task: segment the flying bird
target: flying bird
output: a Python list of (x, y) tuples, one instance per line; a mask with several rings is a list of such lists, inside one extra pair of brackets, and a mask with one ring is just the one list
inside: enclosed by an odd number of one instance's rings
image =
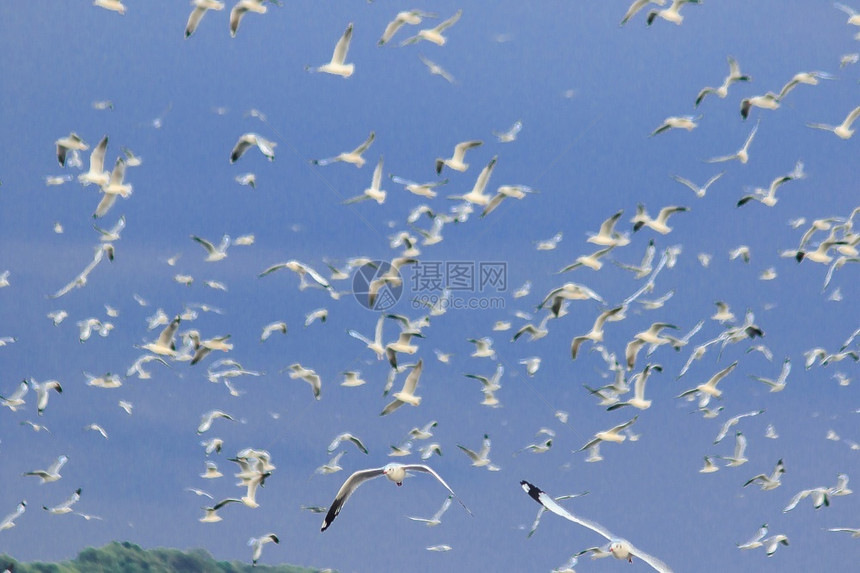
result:
[(349, 23), (343, 34), (336, 44), (330, 61), (327, 63), (315, 68), (307, 67), (307, 71), (313, 71), (337, 75), (346, 78), (350, 77), (354, 72), (355, 65), (351, 63), (347, 64), (345, 62), (349, 49), (353, 31), (353, 23)]

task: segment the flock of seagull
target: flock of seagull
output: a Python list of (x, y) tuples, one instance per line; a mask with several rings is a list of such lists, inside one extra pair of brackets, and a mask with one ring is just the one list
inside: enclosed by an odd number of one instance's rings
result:
[[(452, 292), (446, 289), (416, 317), (377, 310), (368, 322), (373, 337), (354, 329), (325, 336), (358, 340), (363, 362), (380, 367), (367, 381), (358, 369), (345, 370), (338, 390), (330, 390), (324, 375), (297, 361), (280, 370), (290, 379), (308, 383), (314, 403), (328, 393), (361, 387), (378, 377), (384, 379), (382, 415), (396, 417), (409, 408), (425, 409), (419, 389), (426, 362), (448, 365), (453, 353), (468, 354), (476, 370), (456, 375), (481, 384), (475, 407), (500, 408), (507, 356), (531, 342), (573, 331), (568, 362), (577, 367), (585, 355), (601, 357), (600, 375), (609, 383), (595, 388), (586, 384), (581, 396), (609, 412), (634, 409), (638, 414), (595, 433), (573, 452), (589, 463), (601, 461), (606, 450), (640, 438), (633, 430), (656, 399), (645, 388), (650, 376), (680, 379), (697, 367), (699, 379), (675, 397), (705, 419), (719, 418), (740, 381), (734, 370), (760, 355), (771, 362), (775, 351), (765, 346), (766, 325), (759, 325), (752, 309), (735, 315), (727, 301), (719, 301), (691, 328), (658, 318), (642, 331), (630, 330), (622, 347), (612, 346), (629, 316), (660, 312), (676, 292), (647, 300), (683, 256), (680, 246), (657, 247), (657, 241), (673, 233), (669, 223), (690, 215), (692, 207), (676, 204), (661, 207), (653, 217), (641, 202), (628, 220), (620, 209), (602, 221), (591, 221), (586, 251), (553, 273), (583, 280), (609, 263), (629, 273), (630, 296), (614, 302), (583, 282), (563, 281), (535, 300), (528, 281), (512, 297), (535, 302), (517, 311), (493, 325), (494, 333), (512, 332), (509, 348), (501, 346), (486, 333), (467, 332), (456, 348), (428, 348), (433, 327), (449, 310)], [(300, 296), (324, 293), (334, 315), (345, 300), (375, 309), (382, 298), (405, 286), (404, 272), (421, 264), (421, 250), (443, 241), (444, 233), (465, 225), (478, 225), (512, 199), (527, 203), (537, 188), (508, 182), (491, 187), (493, 171), (504, 158), (499, 151), (478, 168), (469, 165), (485, 141), (473, 138), (456, 144), (450, 156), (426, 160), (439, 179), (422, 182), (386, 172), (380, 153), (366, 190), (341, 202), (351, 209), (379, 208), (390, 195), (382, 186), (390, 179), (412, 196), (431, 201), (450, 180), (480, 169), (469, 192), (448, 195), (450, 209), (416, 203), (389, 244), (395, 254), (383, 260), (358, 255), (342, 263), (308, 263), (293, 259), (266, 263), (253, 280), (272, 281), (270, 275), (296, 274)], [(158, 308), (139, 328), (149, 334), (135, 349), (139, 354), (123, 376), (115, 373), (83, 374), (90, 388), (117, 389), (133, 379), (146, 380), (182, 368), (198, 370), (237, 399), (247, 392), (238, 384), (267, 374), (244, 366), (230, 353), (247, 341), (186, 327), (205, 314), (225, 312), (203, 302), (168, 311)], [(45, 177), (47, 185), (62, 185), (75, 179), (68, 171), (78, 169), (77, 183), (99, 189), (91, 213), (95, 234), (93, 256), (71, 280), (45, 297), (58, 305), (89, 285), (97, 268), (99, 281), (106, 281), (104, 268), (123, 255), (124, 214), (108, 229), (98, 222), (133, 198), (134, 169), (146, 169), (142, 159), (124, 146), (108, 172), (108, 134), (92, 147), (76, 131), (55, 140), (56, 159), (64, 175)], [(431, 463), (447, 446), (431, 440), (439, 422), (433, 419), (390, 447), (389, 456), (417, 456), (420, 460), (352, 471), (327, 506), (302, 506), (305, 510), (325, 515), (319, 531), (327, 532), (361, 484), (382, 476), (400, 487), (410, 474), (429, 476), (445, 498), (432, 517), (407, 517), (429, 527), (438, 526), (455, 498), (469, 517), (473, 513)], [(826, 293), (835, 274), (849, 262), (860, 262), (859, 207), (810, 222), (796, 220), (793, 228), (804, 231), (797, 244), (779, 254), (800, 263), (828, 266), (821, 293)], [(641, 561), (660, 573), (672, 567), (591, 519), (580, 517), (559, 503), (584, 494), (555, 498), (524, 478), (521, 489), (541, 507), (528, 536), (532, 537), (545, 510), (604, 537), (606, 544), (582, 549), (554, 571), (572, 571), (581, 555)], [(198, 520), (215, 524), (240, 507), (257, 508), (259, 491), (278, 479), (269, 450), (245, 446), (229, 458), (244, 494), (219, 499), (201, 488), (189, 487), (186, 491), (210, 500)], [(34, 432), (50, 430), (26, 418), (32, 411), (42, 420), (64, 393), (79, 391), (69, 379), (38, 381), (29, 376), (18, 383), (0, 382), (0, 409)], [(765, 110), (777, 110), (794, 89), (837, 79), (827, 72), (798, 72), (779, 90), (739, 100), (739, 123), (759, 114), (738, 151), (704, 160), (706, 164), (749, 163), (758, 132), (768, 129)], [(709, 474), (748, 464), (746, 427), (753, 416), (767, 418), (766, 407), (728, 417), (714, 439), (714, 447), (733, 435), (733, 453), (705, 455), (700, 473)], [(201, 440), (202, 480), (217, 480), (225, 476), (218, 458), (227, 440), (214, 436), (242, 419), (216, 407), (201, 414), (196, 430)], [(647, 7), (646, 25), (657, 25), (658, 18), (681, 26), (685, 13), (704, 3), (695, 0), (635, 0), (619, 23), (623, 26)], [(799, 490), (785, 505), (786, 514), (809, 500), (816, 511), (851, 493), (848, 474), (842, 472), (829, 484)], [(737, 209), (754, 202), (774, 209), (779, 189), (807, 178), (803, 160), (735, 201)], [(860, 327), (837, 348), (811, 348), (804, 357), (806, 370), (860, 361)], [(323, 477), (342, 471), (342, 456), (353, 448), (365, 456), (374, 448), (350, 431), (333, 437), (324, 454), (330, 458), (312, 472)], [(190, 233), (189, 240), (205, 263), (222, 264), (234, 246), (254, 246), (255, 236), (206, 238)], [(702, 87), (691, 104), (697, 111), (731, 95), (739, 82), (753, 82), (733, 56), (727, 56), (729, 72), (718, 87)], [(224, 150), (224, 159), (236, 164), (256, 148), (269, 163), (275, 160), (278, 141), (249, 131)], [(354, 27), (350, 22), (336, 43), (330, 61), (305, 70), (350, 78), (357, 65), (347, 61)], [(124, 327), (117, 310), (105, 304), (105, 316), (80, 318), (76, 334), (83, 345), (93, 337), (110, 338), (114, 329)], [(435, 26), (422, 28), (398, 44), (405, 48), (424, 41), (443, 47), (464, 12), (459, 9)], [(390, 45), (401, 30), (441, 18), (438, 13), (410, 10), (397, 13), (378, 38), (378, 47)], [(374, 130), (353, 149), (308, 162), (313, 170), (341, 162), (361, 169), (377, 137)], [(492, 460), (490, 431), (480, 437), (480, 447), (455, 444), (471, 466), (498, 473), (504, 464)], [(789, 452), (769, 472), (750, 476), (738, 487), (758, 486), (764, 493), (776, 490), (791, 467)], [(218, 0), (195, 0), (184, 33), (190, 42), (198, 29), (226, 6)], [(235, 37), (246, 14), (266, 14), (274, 0), (238, 0), (229, 13), (229, 33)], [(767, 523), (748, 541), (737, 545), (740, 550), (763, 548), (768, 557), (790, 543), (785, 533), (770, 535)], [(793, 358), (784, 356), (778, 374), (747, 374), (769, 394), (788, 389)], [(557, 430), (545, 426), (517, 454), (545, 455), (560, 442)], [(61, 453), (45, 468), (23, 472), (21, 479), (37, 478), (44, 484), (60, 481), (69, 457)], [(668, 116), (649, 136), (699, 128), (703, 115)], [(850, 140), (860, 105), (838, 125), (809, 122), (807, 127)], [(66, 501), (42, 509), (53, 515), (75, 514), (87, 520), (103, 518), (76, 511), (83, 490), (78, 486)], [(284, 320), (260, 324), (259, 343), (272, 346), (278, 336), (294, 336)], [(678, 174), (671, 177), (702, 200), (727, 172), (722, 170), (700, 185)], [(507, 130), (492, 131), (497, 150), (515, 146), (524, 123), (517, 119)], [(0, 523), (0, 532), (26, 522), (27, 501), (22, 499)], [(248, 540), (255, 566), (268, 542), (280, 543), (279, 533), (267, 533)], [(701, 367), (703, 356), (730, 354), (733, 346), (744, 347), (744, 355), (727, 364)], [(322, 306), (308, 311), (303, 328), (325, 328), (331, 309)], [(373, 275), (364, 294), (339, 285), (369, 268)], [(540, 373), (542, 356), (519, 359), (528, 381)], [(14, 289), (16, 268), (0, 273), (0, 297)], [(429, 71), (455, 85), (454, 75), (420, 54)], [(748, 245), (740, 244), (728, 256), (746, 265), (754, 255)], [(128, 10), (120, 0), (95, 0), (93, 5), (122, 14)], [(46, 316), (53, 326), (63, 329), (70, 312), (58, 308)], [(668, 352), (688, 353), (684, 367), (670, 372)], [(554, 251), (563, 239), (561, 233), (536, 244), (537, 251)], [(850, 17), (847, 24), (860, 26), (860, 12), (836, 3)], [(108, 439), (108, 430), (93, 421), (82, 428)], [(194, 277), (176, 271), (172, 279), (180, 285), (192, 285)], [(204, 282), (212, 293), (229, 289), (226, 284), (212, 279)], [(235, 177), (240, 184), (256, 187), (255, 173)], [(828, 530), (860, 537), (860, 529), (833, 526)], [(554, 410), (555, 421), (567, 427), (568, 412)], [(451, 552), (451, 544), (428, 545), (428, 551)], [(118, 405), (131, 417), (135, 405), (119, 399)], [(588, 331), (560, 326), (583, 322), (592, 324)], [(707, 269), (712, 256), (702, 253), (697, 261)], [(761, 272), (762, 281), (776, 277), (773, 268)], [(0, 345), (13, 347), (18, 338), (9, 336)], [(779, 438), (772, 423), (764, 437)], [(841, 371), (839, 385), (848, 385), (850, 377)], [(256, 110), (252, 114), (268, 126), (264, 116)], [(150, 303), (134, 294), (141, 308)], [(176, 268), (177, 256), (166, 261)], [(429, 229), (416, 224), (428, 220)]]

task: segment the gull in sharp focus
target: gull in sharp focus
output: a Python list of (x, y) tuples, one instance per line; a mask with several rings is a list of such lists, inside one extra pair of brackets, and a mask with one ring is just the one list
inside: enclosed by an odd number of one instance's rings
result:
[(750, 132), (741, 149), (735, 153), (730, 155), (716, 157), (706, 160), (707, 163), (713, 163), (730, 161), (736, 159), (742, 164), (747, 164), (749, 157), (748, 153), (749, 147), (755, 136), (760, 122), (760, 119)]
[(418, 34), (402, 42), (401, 46), (417, 43), (422, 40), (427, 40), (437, 45), (442, 46), (446, 43), (447, 39), (443, 34), (445, 30), (457, 22), (460, 18), (462, 14), (462, 8), (451, 17), (433, 28), (420, 30)]
[(45, 483), (57, 481), (62, 477), (59, 472), (63, 466), (68, 460), (67, 456), (61, 454), (57, 459), (47, 470), (36, 470), (24, 473), (23, 476), (34, 476), (39, 477), (41, 481), (40, 483)]
[(465, 172), (469, 165), (464, 162), (465, 155), (468, 150), (482, 145), (484, 143), (479, 140), (471, 140), (459, 143), (455, 146), (453, 155), (449, 158), (437, 158), (435, 164), (436, 173), (440, 174), (444, 166), (446, 166), (457, 171)]
[(807, 126), (816, 129), (831, 131), (839, 137), (843, 139), (848, 139), (853, 135), (854, 131), (851, 127), (854, 122), (860, 114), (860, 106), (854, 108), (840, 125), (836, 126), (818, 123), (807, 123)]
[[(321, 533), (329, 528), (352, 493), (364, 482), (377, 477), (384, 476), (399, 486), (403, 483), (404, 479), (411, 474), (409, 472), (421, 472), (430, 474), (440, 482), (450, 493), (456, 497), (454, 492), (436, 471), (427, 465), (421, 464), (410, 464), (390, 463), (380, 468), (374, 468), (355, 472), (343, 483), (330, 507), (321, 527)], [(464, 509), (471, 514), (466, 506), (460, 501)]]
[(392, 21), (388, 23), (382, 35), (377, 43), (378, 47), (384, 45), (391, 40), (391, 39), (402, 26), (406, 24), (413, 25), (417, 25), (421, 23), (423, 18), (432, 18), (437, 17), (437, 14), (424, 12), (420, 10), (399, 11)]
[(338, 75), (345, 78), (350, 77), (354, 72), (355, 65), (351, 63), (347, 64), (345, 62), (350, 45), (353, 29), (353, 23), (349, 23), (343, 34), (336, 44), (330, 61), (327, 63), (315, 68), (308, 66), (306, 70)]
[(185, 30), (185, 38), (190, 37), (196, 30), (201, 20), (208, 10), (213, 10), (218, 11), (223, 10), (224, 6), (223, 2), (216, 0), (193, 0), (192, 4), (194, 8), (189, 16)]
[(361, 155), (368, 149), (375, 139), (375, 132), (371, 131), (367, 139), (354, 150), (347, 152), (343, 152), (334, 157), (310, 161), (312, 164), (322, 166), (337, 162), (344, 162), (352, 164), (359, 168), (363, 166), (366, 161)]
[(660, 573), (671, 573), (671, 568), (659, 559), (638, 549), (626, 539), (619, 538), (598, 523), (574, 515), (555, 502), (552, 497), (527, 481), (523, 480), (521, 484), (524, 491), (533, 499), (548, 510), (568, 520), (592, 530), (610, 541), (609, 550), (614, 558), (630, 561), (632, 563), (633, 557), (637, 557)]
[(270, 161), (274, 161), (274, 147), (278, 144), (264, 138), (258, 134), (249, 132), (241, 135), (231, 152), (230, 159), (230, 163), (235, 163), (251, 146), (256, 146), (265, 157)]

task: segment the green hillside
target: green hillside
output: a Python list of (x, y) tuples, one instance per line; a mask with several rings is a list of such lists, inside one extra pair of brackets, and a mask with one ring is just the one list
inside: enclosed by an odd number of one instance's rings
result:
[(91, 548), (84, 549), (74, 560), (57, 563), (20, 563), (8, 555), (0, 555), (0, 567), (14, 566), (14, 573), (204, 573), (249, 573), (253, 571), (263, 573), (313, 573), (318, 570), (289, 565), (268, 566), (261, 563), (256, 567), (251, 567), (249, 547), (249, 562), (228, 561), (217, 561), (204, 549), (196, 549), (186, 552), (174, 549), (159, 548), (147, 550), (128, 542), (114, 542), (99, 549)]

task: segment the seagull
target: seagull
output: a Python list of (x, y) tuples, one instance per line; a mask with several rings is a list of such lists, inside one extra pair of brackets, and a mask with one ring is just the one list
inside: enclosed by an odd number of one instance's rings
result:
[(618, 306), (603, 312), (598, 316), (589, 332), (583, 335), (573, 338), (571, 344), (571, 353), (572, 359), (576, 359), (579, 348), (584, 341), (589, 340), (595, 342), (602, 342), (604, 332), (603, 330), (605, 322), (612, 317), (623, 311), (624, 306)]
[(99, 433), (105, 439), (109, 439), (106, 431), (103, 427), (96, 423), (91, 423), (84, 427), (84, 431), (95, 431)]
[(71, 507), (80, 500), (81, 488), (78, 488), (69, 499), (60, 504), (50, 508), (43, 505), (43, 509), (55, 515), (60, 515), (73, 512), (72, 511)]
[(653, 260), (656, 253), (656, 249), (653, 239), (650, 240), (642, 259), (638, 266), (634, 265), (629, 265), (614, 261), (617, 266), (635, 273), (635, 278), (640, 279), (650, 274), (654, 269), (653, 264)]
[(807, 126), (816, 129), (831, 131), (835, 133), (839, 137), (843, 139), (848, 139), (853, 135), (854, 131), (851, 127), (854, 122), (860, 114), (860, 106), (853, 109), (841, 124), (837, 126), (833, 126), (825, 124), (815, 123), (807, 123)]
[(738, 549), (745, 550), (757, 548), (763, 546), (762, 541), (767, 534), (768, 530), (768, 524), (763, 524), (755, 535), (751, 539), (746, 542), (742, 544), (738, 544)]
[(655, 322), (646, 330), (635, 334), (633, 339), (627, 345), (625, 351), (625, 357), (628, 370), (632, 370), (634, 368), (637, 355), (640, 349), (646, 344), (651, 345), (652, 349), (661, 345), (670, 343), (672, 341), (667, 337), (660, 336), (661, 331), (666, 328), (678, 329), (678, 327), (672, 324), (661, 322)]
[(120, 240), (120, 233), (125, 228), (126, 222), (125, 216), (121, 216), (115, 225), (109, 230), (103, 229), (93, 224), (93, 228), (100, 234), (99, 240), (102, 242), (108, 243)]
[(777, 202), (775, 194), (777, 190), (782, 184), (795, 179), (801, 179), (805, 177), (803, 170), (803, 162), (798, 161), (794, 169), (791, 173), (779, 176), (772, 181), (767, 190), (760, 188), (755, 188), (752, 194), (743, 196), (737, 203), (738, 208), (751, 200), (757, 201), (768, 207), (774, 206)]
[(742, 432), (738, 431), (736, 434), (736, 440), (734, 452), (731, 457), (723, 456), (717, 456), (727, 461), (728, 461), (727, 467), (735, 467), (742, 465), (748, 461), (748, 458), (744, 457), (747, 444), (747, 441)]
[(829, 528), (828, 531), (833, 532), (844, 532), (851, 533), (851, 538), (860, 538), (860, 528)]
[[(299, 290), (303, 290), (309, 286), (315, 285), (327, 290), (333, 299), (338, 299), (340, 294), (335, 291), (329, 282), (317, 271), (308, 265), (296, 260), (289, 260), (289, 261), (278, 263), (267, 268), (258, 275), (258, 279), (279, 270), (284, 269), (290, 270), (298, 274), (300, 278)], [(307, 278), (311, 279), (313, 283), (308, 283)]]
[(623, 213), (623, 210), (620, 210), (603, 222), (597, 234), (591, 234), (587, 240), (587, 242), (603, 246), (625, 246), (631, 242), (626, 234), (622, 235), (614, 230), (615, 225)]
[(83, 151), (89, 149), (89, 147), (76, 133), (72, 132), (67, 136), (61, 138), (55, 141), (57, 156), (60, 166), (65, 166), (67, 153), (71, 150), (74, 151)]
[(740, 73), (740, 69), (738, 63), (731, 55), (727, 57), (730, 69), (730, 73), (724, 80), (723, 84), (717, 88), (707, 87), (701, 90), (696, 98), (694, 108), (698, 106), (708, 94), (715, 94), (721, 98), (725, 98), (732, 83), (739, 81), (750, 81), (752, 77)]
[(224, 6), (223, 2), (216, 0), (193, 0), (192, 4), (194, 8), (189, 16), (185, 30), (185, 38), (190, 37), (196, 30), (201, 20), (208, 10), (213, 10), (218, 11), (223, 10)]
[(142, 349), (147, 350), (155, 354), (166, 356), (176, 356), (175, 339), (175, 335), (181, 320), (178, 314), (161, 332), (155, 342), (151, 342), (141, 346)]
[(801, 500), (807, 497), (812, 497), (813, 505), (816, 510), (823, 506), (829, 506), (830, 503), (828, 497), (828, 488), (824, 487), (818, 487), (816, 488), (802, 490), (793, 497), (789, 502), (787, 506), (783, 509), (783, 513), (786, 513), (794, 509)]
[(711, 473), (715, 472), (719, 470), (719, 466), (714, 464), (710, 456), (704, 456), (704, 465), (699, 471), (699, 473)]
[(684, 129), (691, 131), (699, 125), (695, 122), (702, 117), (700, 116), (671, 116), (666, 118), (661, 125), (652, 131), (649, 137), (653, 137), (654, 136), (672, 129)]
[(645, 400), (644, 394), (645, 386), (651, 370), (662, 372), (662, 367), (659, 365), (654, 365), (648, 364), (641, 373), (637, 373), (634, 377), (634, 397), (628, 401), (616, 403), (608, 406), (607, 410), (610, 411), (626, 406), (632, 406), (643, 411), (651, 406), (651, 400)]
[[(333, 522), (350, 496), (360, 485), (366, 481), (383, 475), (398, 485), (402, 485), (404, 479), (414, 471), (428, 473), (438, 480), (455, 498), (457, 496), (439, 474), (430, 467), (423, 464), (410, 464), (390, 463), (380, 468), (361, 470), (354, 473), (343, 483), (330, 507), (321, 527), (321, 532), (325, 531)], [(461, 500), (460, 503), (467, 512), (471, 513)]]
[(260, 341), (263, 342), (267, 340), (273, 333), (278, 332), (287, 333), (287, 324), (282, 321), (277, 321), (269, 324), (264, 327), (261, 334)]
[(491, 446), (491, 442), (488, 434), (483, 434), (482, 446), (479, 452), (475, 452), (457, 443), (457, 447), (467, 455), (472, 460), (472, 466), (479, 467), (485, 467), (490, 471), (498, 471), (501, 469), (490, 462), (489, 453)]
[(501, 132), (493, 131), (492, 133), (497, 139), (499, 143), (506, 143), (513, 142), (522, 128), (523, 124), (521, 120), (517, 120), (511, 127), (510, 129), (505, 132)]
[(769, 386), (771, 392), (778, 392), (784, 389), (786, 385), (786, 380), (791, 368), (791, 363), (790, 358), (786, 357), (784, 360), (781, 372), (777, 379), (773, 380), (752, 375), (749, 377), (764, 383)]
[(228, 498), (223, 500), (222, 500), (213, 506), (204, 508), (205, 512), (204, 516), (198, 520), (202, 522), (209, 523), (218, 522), (224, 519), (216, 513), (220, 508), (229, 503), (237, 502), (242, 504), (242, 500), (234, 498)]
[(300, 363), (294, 363), (288, 367), (291, 371), (289, 375), (291, 379), (296, 379), (300, 378), (307, 382), (311, 385), (315, 399), (319, 400), (321, 396), (321, 379), (317, 373), (313, 370), (304, 368)]
[(381, 188), (383, 162), (383, 158), (381, 155), (372, 176), (371, 186), (365, 190), (362, 194), (344, 201), (343, 203), (347, 205), (366, 200), (371, 199), (375, 200), (379, 204), (383, 204), (386, 197), (386, 191)]
[[(406, 190), (416, 195), (429, 198), (433, 198), (437, 196), (437, 192), (432, 189), (448, 183), (448, 179), (437, 181), (424, 183), (420, 183), (394, 175), (388, 175), (394, 182), (405, 186)], [(411, 215), (408, 220), (411, 224), (417, 220), (417, 215), (414, 219)], [(427, 213), (433, 218), (432, 211), (427, 210)]]
[(234, 163), (252, 146), (256, 146), (265, 157), (270, 161), (274, 161), (274, 148), (278, 143), (270, 141), (255, 133), (250, 132), (241, 135), (231, 152), (230, 159), (230, 163)]
[(359, 438), (350, 433), (341, 433), (334, 438), (327, 448), (327, 452), (330, 454), (334, 452), (339, 446), (341, 442), (347, 441), (353, 443), (359, 450), (365, 454), (368, 454), (368, 450), (364, 445)]
[(15, 525), (14, 521), (23, 514), (26, 510), (26, 500), (20, 502), (17, 506), (15, 511), (5, 516), (1, 522), (0, 520), (0, 531), (2, 531), (14, 527)]
[(252, 565), (256, 566), (257, 562), (261, 556), (263, 545), (270, 542), (279, 543), (277, 535), (273, 533), (270, 533), (258, 538), (249, 538), (248, 544), (252, 549)]
[(212, 495), (205, 491), (200, 489), (188, 487), (184, 490), (195, 494), (199, 496), (203, 496), (208, 498), (210, 499), (214, 499)]
[[(448, 196), (449, 199), (456, 200), (462, 200), (472, 204), (483, 206), (489, 208), (492, 198), (484, 193), (487, 184), (496, 164), (498, 156), (494, 156), (481, 172), (478, 177), (471, 191), (464, 195), (454, 195)], [(439, 164), (437, 159), (437, 169)]]
[(445, 166), (460, 172), (465, 172), (469, 165), (463, 162), (467, 150), (483, 145), (483, 142), (478, 140), (471, 140), (459, 143), (455, 146), (453, 155), (449, 158), (437, 158), (435, 164), (436, 173), (440, 174)]
[(430, 518), (422, 518), (409, 516), (409, 520), (417, 521), (423, 523), (429, 527), (440, 525), (442, 515), (447, 511), (453, 499), (454, 495), (448, 495), (439, 510)]
[[(529, 532), (526, 538), (531, 538), (540, 524), (540, 521), (543, 515), (547, 510), (543, 505), (541, 505)], [(582, 496), (587, 495), (589, 491), (584, 491), (580, 493), (564, 495), (553, 498), (557, 502)], [(580, 552), (580, 555), (588, 551)]]
[(721, 428), (713, 443), (716, 445), (722, 441), (728, 433), (729, 429), (738, 424), (741, 419), (748, 417), (756, 416), (764, 413), (764, 409), (752, 411), (734, 416), (725, 422)]
[(359, 168), (363, 166), (366, 161), (361, 155), (368, 149), (375, 139), (375, 132), (371, 131), (367, 139), (354, 150), (347, 152), (343, 152), (336, 156), (331, 158), (310, 161), (312, 164), (322, 166), (337, 162), (343, 162), (350, 163)]
[(443, 47), (447, 40), (442, 34), (445, 30), (457, 22), (463, 13), (461, 8), (450, 18), (444, 21), (437, 26), (431, 29), (423, 29), (419, 31), (417, 35), (404, 41), (399, 45), (403, 46), (416, 43), (422, 40), (426, 40)]
[(17, 411), (17, 408), (24, 405), (25, 403), (24, 397), (29, 390), (29, 380), (26, 379), (21, 382), (13, 393), (7, 397), (0, 396), (0, 405), (8, 407), (13, 412)]
[(377, 359), (382, 359), (386, 352), (385, 346), (383, 345), (382, 338), (383, 326), (385, 319), (384, 313), (379, 315), (376, 326), (373, 341), (353, 329), (346, 332), (351, 336), (363, 342), (377, 355)]
[(132, 185), (124, 183), (124, 179), (126, 164), (122, 158), (117, 158), (107, 183), (101, 187), (101, 192), (107, 196), (110, 195), (114, 196), (118, 195), (124, 198), (128, 198), (132, 193), (133, 189)]
[(770, 92), (765, 93), (767, 94), (741, 99), (740, 110), (741, 116), (745, 121), (748, 117), (752, 107), (758, 107), (764, 109), (776, 110), (780, 107), (779, 95)]
[(68, 460), (67, 456), (61, 454), (57, 459), (47, 470), (36, 470), (22, 474), (25, 476), (30, 476), (30, 475), (39, 477), (41, 481), (40, 483), (45, 483), (57, 481), (62, 477), (59, 472), (63, 466)]
[(423, 18), (432, 18), (437, 17), (437, 14), (424, 12), (419, 10), (400, 11), (392, 21), (388, 23), (382, 35), (376, 45), (381, 46), (386, 44), (404, 24), (417, 25), (421, 23)]
[(143, 369), (143, 365), (149, 362), (156, 361), (161, 363), (166, 366), (170, 366), (164, 359), (159, 356), (151, 354), (144, 354), (139, 357), (129, 368), (126, 373), (126, 376), (131, 376), (136, 373), (139, 379), (151, 379), (151, 372)]
[(626, 440), (627, 436), (621, 432), (629, 427), (638, 420), (638, 415), (631, 419), (608, 430), (597, 432), (592, 440), (591, 440), (574, 453), (577, 453), (585, 450), (604, 441), (608, 441), (616, 443), (620, 443)]
[(94, 0), (93, 5), (103, 8), (107, 10), (118, 12), (119, 14), (124, 15), (126, 10), (126, 6), (122, 4), (122, 0)]
[(734, 370), (738, 363), (737, 360), (729, 366), (713, 375), (708, 381), (693, 388), (685, 391), (678, 395), (679, 398), (698, 393), (706, 394), (712, 397), (719, 398), (722, 394), (722, 392), (716, 388), (717, 383)]
[(452, 84), (456, 83), (455, 78), (446, 70), (434, 62), (430, 60), (424, 56), (419, 54), (419, 58), (425, 65), (428, 69), (432, 75), (438, 75), (447, 81)]
[(835, 79), (835, 77), (825, 72), (815, 71), (810, 72), (801, 72), (794, 75), (783, 87), (777, 96), (780, 101), (792, 90), (800, 84), (813, 85), (818, 85), (820, 79)]
[(590, 254), (580, 256), (572, 263), (558, 271), (559, 274), (584, 266), (596, 271), (602, 268), (603, 264), (599, 259), (614, 249), (616, 245), (609, 245)]
[(640, 550), (627, 540), (616, 537), (608, 530), (595, 522), (576, 516), (565, 509), (553, 500), (551, 496), (530, 483), (524, 480), (520, 482), (524, 491), (537, 502), (548, 510), (568, 520), (592, 530), (610, 541), (609, 550), (616, 559), (625, 559), (632, 563), (634, 555), (660, 573), (671, 573), (671, 568), (659, 559)]
[(86, 186), (90, 184), (95, 184), (101, 187), (107, 184), (110, 178), (110, 174), (104, 168), (104, 160), (109, 137), (105, 135), (96, 147), (91, 151), (89, 170), (85, 173), (79, 175), (78, 180), (82, 185)]
[(315, 68), (306, 67), (309, 71), (313, 71), (327, 73), (340, 76), (344, 78), (350, 77), (354, 71), (354, 64), (345, 64), (345, 60), (347, 56), (353, 31), (353, 23), (349, 23), (345, 31), (335, 46), (330, 62)]
[(493, 340), (487, 336), (480, 339), (467, 339), (467, 341), (476, 345), (475, 351), (469, 356), (478, 358), (485, 357), (494, 360), (496, 355), (495, 351), (492, 347)]
[(782, 459), (779, 459), (771, 475), (759, 474), (755, 476), (746, 482), (743, 487), (745, 487), (757, 481), (759, 481), (760, 488), (764, 491), (773, 490), (781, 485), (781, 477), (785, 470)]
[(224, 418), (231, 421), (235, 419), (223, 411), (215, 409), (205, 413), (201, 417), (201, 421), (197, 428), (197, 433), (201, 434), (209, 430), (214, 420), (218, 418)]
[(666, 1), (667, 0), (635, 0), (628, 9), (620, 23), (619, 26), (623, 26), (637, 13), (650, 3), (660, 6), (664, 6)]
[(419, 359), (408, 376), (406, 378), (402, 389), (392, 395), (394, 400), (387, 405), (379, 415), (382, 416), (390, 414), (404, 404), (409, 404), (413, 406), (418, 406), (421, 401), (421, 397), (414, 394), (423, 369), (423, 359)]
[(744, 145), (735, 154), (717, 157), (706, 160), (707, 163), (713, 163), (730, 161), (736, 159), (742, 164), (746, 164), (749, 158), (748, 151), (750, 145), (757, 131), (760, 121), (760, 119), (753, 128), (745, 141)]
[(307, 327), (311, 325), (314, 321), (318, 320), (322, 323), (325, 323), (328, 317), (328, 310), (325, 308), (319, 308), (312, 311), (307, 314), (305, 319), (304, 326)]
[(207, 251), (206, 262), (216, 262), (222, 260), (227, 257), (227, 248), (231, 245), (231, 240), (230, 236), (225, 234), (217, 247), (209, 241), (195, 235), (191, 235), (191, 238), (198, 243)]
[(638, 204), (635, 216), (631, 220), (634, 225), (634, 232), (646, 226), (659, 233), (666, 235), (672, 230), (667, 224), (668, 217), (677, 212), (685, 212), (691, 210), (687, 207), (679, 206), (668, 206), (661, 209), (654, 220), (650, 217), (642, 204)]
[(239, 0), (230, 11), (230, 31), (231, 37), (235, 37), (237, 33), (240, 23), (244, 16), (248, 12), (254, 12), (260, 14), (266, 14), (267, 8), (264, 4), (266, 0)]

